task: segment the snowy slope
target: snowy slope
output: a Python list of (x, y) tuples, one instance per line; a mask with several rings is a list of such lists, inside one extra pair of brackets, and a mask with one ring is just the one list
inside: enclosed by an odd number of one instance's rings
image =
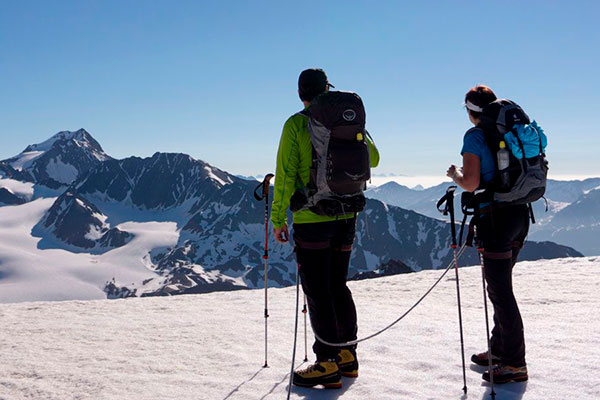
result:
[[(270, 290), (269, 369), (263, 369), (263, 292), (259, 290), (141, 299), (0, 304), (2, 363), (0, 370), (0, 399), (183, 399), (220, 400), (285, 399), (293, 334), (295, 288)], [(595, 372), (595, 365), (600, 355), (599, 319), (597, 309), (600, 280), (600, 257), (519, 263), (515, 268), (515, 289), (524, 319), (530, 382), (496, 386), (498, 400), (600, 399), (600, 375)], [(382, 335), (359, 346), (360, 378), (353, 380), (344, 378), (344, 388), (338, 391), (293, 388), (292, 399), (480, 399), (489, 400), (488, 388), (480, 379), (481, 367), (467, 367), (468, 397), (462, 396), (462, 379), (454, 281), (447, 277), (426, 300), (398, 325)], [(369, 334), (395, 319), (423, 293), (439, 275), (440, 270), (415, 273), (349, 283), (358, 307), (360, 337)], [(476, 267), (461, 268), (461, 279), (466, 355), (482, 351), (485, 345), (480, 269)], [(300, 366), (304, 353), (301, 328), (296, 362)]]
[(0, 162), (0, 206), (7, 205), (18, 205), (31, 200), (34, 194), (34, 183), (19, 179), (24, 179), (28, 178), (5, 163)]
[(16, 180), (8, 178), (4, 178), (0, 177), (0, 188), (4, 188), (11, 193), (17, 196), (26, 200), (30, 200), (34, 194), (33, 183), (27, 182), (23, 182)]
[(41, 239), (31, 236), (31, 229), (41, 218), (56, 198), (38, 199), (19, 206), (7, 206), (0, 208), (0, 267), (0, 302), (18, 301), (76, 299), (99, 299), (106, 298), (106, 294), (102, 289), (105, 283), (116, 276), (123, 282), (136, 282), (157, 276), (147, 266), (144, 261), (149, 249), (174, 245), (177, 241), (178, 236), (175, 222), (126, 222), (116, 226), (131, 233), (134, 237), (128, 245), (104, 254), (74, 253), (58, 248), (44, 248), (37, 245)]

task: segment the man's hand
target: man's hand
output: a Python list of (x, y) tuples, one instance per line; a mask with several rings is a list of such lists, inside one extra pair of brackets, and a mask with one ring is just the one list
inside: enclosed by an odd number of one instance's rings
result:
[(278, 228), (274, 228), (274, 235), (277, 242), (282, 243), (287, 243), (289, 240), (289, 235), (288, 228), (286, 224), (285, 224)]

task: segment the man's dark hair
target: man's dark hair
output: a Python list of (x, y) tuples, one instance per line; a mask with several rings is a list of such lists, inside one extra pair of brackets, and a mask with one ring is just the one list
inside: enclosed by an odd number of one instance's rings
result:
[(326, 73), (323, 69), (312, 68), (302, 71), (298, 80), (298, 88), (300, 99), (303, 101), (311, 101), (318, 95), (326, 91), (327, 87), (335, 87), (329, 83)]

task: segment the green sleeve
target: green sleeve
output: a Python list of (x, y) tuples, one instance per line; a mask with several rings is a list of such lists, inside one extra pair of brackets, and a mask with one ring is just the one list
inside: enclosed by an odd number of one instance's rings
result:
[(367, 138), (367, 142), (369, 146), (370, 160), (370, 167), (373, 168), (377, 167), (379, 163), (380, 159), (380, 157), (379, 152), (369, 134), (365, 137)]
[(299, 159), (299, 153), (297, 136), (298, 134), (298, 126), (294, 122), (294, 117), (290, 117), (284, 125), (280, 141), (277, 155), (273, 202), (272, 201), (271, 221), (276, 229), (287, 223), (287, 209), (290, 203), (291, 197), (295, 190), (298, 173)]

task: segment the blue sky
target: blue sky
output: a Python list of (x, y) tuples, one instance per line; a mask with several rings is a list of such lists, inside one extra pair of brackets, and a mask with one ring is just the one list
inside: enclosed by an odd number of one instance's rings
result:
[(356, 91), (363, 97), (367, 110), (367, 125), (381, 151), (382, 161), (376, 172), (415, 175), (443, 175), (449, 163), (459, 163), (462, 134), (470, 126), (461, 105), (465, 91), (477, 83), (489, 84), (499, 96), (517, 100), (548, 132), (551, 174), (600, 175), (600, 133), (598, 117), (600, 82), (598, 75), (600, 36), (597, 19), (600, 7), (596, 1), (427, 1), (417, 2), (351, 1), (335, 2), (247, 1), (79, 1), (0, 2), (0, 159), (7, 158), (61, 130), (87, 129), (112, 157), (149, 156), (157, 151), (184, 152), (236, 174), (261, 174), (273, 170), (280, 130), (287, 117), (302, 107), (297, 96), (297, 76), (305, 67), (324, 67), (336, 88)]

